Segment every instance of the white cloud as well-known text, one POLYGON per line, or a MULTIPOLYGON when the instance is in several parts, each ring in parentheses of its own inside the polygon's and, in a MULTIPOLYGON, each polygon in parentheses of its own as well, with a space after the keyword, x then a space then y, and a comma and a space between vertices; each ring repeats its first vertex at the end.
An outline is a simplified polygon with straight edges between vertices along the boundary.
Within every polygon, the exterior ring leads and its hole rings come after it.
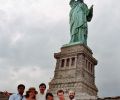
POLYGON ((4 91, 5 90, 12 92, 15 92, 16 90, 17 85, 21 83, 25 84, 26 85, 26 89, 27 89, 31 86, 35 86, 37 89, 39 85, 41 82, 45 82, 48 86, 48 83, 46 82, 50 81, 50 78, 52 77, 46 77, 46 75, 48 76, 52 76, 52 72, 53 72, 52 70, 48 68, 48 70, 46 69, 44 69, 39 66, 30 66, 28 67, 21 68, 11 67, 7 69, 9 70, 5 71, 4 69, 0 70, 0 76, 5 76, 7 77, 2 77, 1 79, 1 83, 2 85, 3 83, 6 87, 0 87, 2 88, 0 89, 4 91), (7 87, 8 87, 9 88, 5 88, 7 87), (9 82, 9 86, 8 85, 9 82))
MULTIPOLYGON (((58 52, 62 45, 68 43, 70 37, 69 34, 69 8, 70 10, 69 4, 69 0, 0 0, 0 77, 0 86, 0 90, 8 90, 13 92, 16 91, 16 88, 19 83, 25 83, 26 87, 33 86, 38 87, 39 83, 43 81, 47 83, 52 76, 54 71, 55 61, 53 57, 54 52, 58 52), (49 75, 46 77, 45 75, 49 75), (10 83, 11 85, 7 84, 10 83), (42 77, 45 76, 45 78, 42 77)), ((102 96, 119 95, 120 90, 118 84, 120 84, 119 77, 119 67, 120 63, 119 60, 120 54, 119 52, 120 48, 119 43, 119 39, 120 35, 119 34, 120 30, 119 25, 120 20, 119 16, 120 16, 118 9, 120 9, 118 0, 114 1, 110 0, 109 1, 101 0, 100 1, 96 0, 85 0, 89 7, 93 4, 94 6, 94 15, 93 19, 89 24, 88 46, 93 50, 94 55, 98 60, 98 64, 96 68, 96 83, 98 87, 99 91, 99 95, 102 96), (111 93, 108 91, 112 91, 111 93)))

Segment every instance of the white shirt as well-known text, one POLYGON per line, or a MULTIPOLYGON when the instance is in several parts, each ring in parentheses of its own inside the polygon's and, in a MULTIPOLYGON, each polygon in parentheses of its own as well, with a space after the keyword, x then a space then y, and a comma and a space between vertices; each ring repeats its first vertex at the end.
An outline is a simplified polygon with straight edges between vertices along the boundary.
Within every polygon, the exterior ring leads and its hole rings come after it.
POLYGON ((43 94, 40 93, 36 95, 36 100, 46 100, 45 97, 46 94, 45 93, 43 94))
POLYGON ((9 100, 21 100, 25 97, 20 95, 21 94, 12 94, 9 98, 9 100))

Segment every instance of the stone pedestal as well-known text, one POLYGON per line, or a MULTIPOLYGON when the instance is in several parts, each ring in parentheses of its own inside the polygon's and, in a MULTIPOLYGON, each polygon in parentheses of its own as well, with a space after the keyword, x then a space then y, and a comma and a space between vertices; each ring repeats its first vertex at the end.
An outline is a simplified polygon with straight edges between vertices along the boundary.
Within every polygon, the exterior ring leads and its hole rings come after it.
POLYGON ((53 79, 51 81, 49 84, 49 91, 53 93, 56 97, 56 93, 59 89, 63 89, 65 93, 66 97, 68 97, 67 94, 69 90, 74 90, 76 94, 76 99, 79 100, 92 99, 92 100, 97 98, 97 94, 98 90, 95 84, 95 65, 97 65, 97 60, 91 55, 93 54, 89 47, 86 46, 81 44, 75 44, 77 45, 65 46, 67 47, 62 47, 60 52, 59 53, 55 53, 54 56, 57 61, 53 79))

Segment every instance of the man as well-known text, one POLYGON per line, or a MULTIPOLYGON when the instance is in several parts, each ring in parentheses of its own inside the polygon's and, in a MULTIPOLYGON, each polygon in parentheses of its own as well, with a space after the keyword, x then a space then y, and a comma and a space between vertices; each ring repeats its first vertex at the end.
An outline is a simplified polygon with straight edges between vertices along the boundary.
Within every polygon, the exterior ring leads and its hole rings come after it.
POLYGON ((36 98, 38 99, 36 100, 45 100, 45 98, 46 92, 45 94, 46 87, 45 83, 41 83, 39 86, 39 93, 38 93, 36 98))
POLYGON ((59 99, 60 100, 65 100, 64 93, 64 91, 63 90, 59 90, 57 91, 57 95, 59 99))
POLYGON ((69 96, 69 100, 75 100, 75 92, 71 90, 70 90, 68 94, 69 96))
POLYGON ((70 43, 78 43, 87 45, 87 39, 88 29, 87 22, 90 22, 92 18, 93 14, 93 4, 90 8, 89 10, 86 4, 85 4, 83 0, 70 0, 70 4, 71 8, 70 13, 70 32, 71 38, 70 43))
POLYGON ((17 88, 18 92, 17 94, 12 94, 9 98, 9 100, 21 100, 25 97, 23 95, 25 88, 26 87, 22 84, 19 84, 17 88))

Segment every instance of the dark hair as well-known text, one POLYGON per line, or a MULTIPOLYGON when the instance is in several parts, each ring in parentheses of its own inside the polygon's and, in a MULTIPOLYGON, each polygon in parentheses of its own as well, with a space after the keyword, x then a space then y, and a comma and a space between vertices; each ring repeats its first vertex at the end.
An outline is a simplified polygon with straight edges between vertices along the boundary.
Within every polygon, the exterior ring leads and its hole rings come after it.
MULTIPOLYGON (((28 98, 29 98, 29 95, 30 91, 26 91, 26 93, 25 97, 28 98)), ((35 99, 37 97, 35 96, 31 98, 35 99)))
POLYGON ((40 89, 40 86, 45 86, 45 90, 46 88, 46 87, 45 83, 41 83, 39 86, 40 89))
POLYGON ((25 97, 28 98, 29 96, 29 91, 26 91, 26 93, 25 97))
MULTIPOLYGON (((32 91, 36 92, 35 93, 35 94, 39 94, 38 93, 34 87, 30 87, 28 90, 27 92, 26 90, 26 94, 25 97, 28 98, 29 97, 29 93, 32 91)), ((35 99, 37 97, 35 96, 32 98, 35 99)))
POLYGON ((58 90, 57 93, 58 96, 58 93, 63 93, 64 95, 64 91, 62 90, 58 90))
POLYGON ((48 92, 47 94, 46 92, 46 100, 47 100, 48 95, 49 96, 54 97, 53 94, 48 92))
POLYGON ((25 85, 21 84, 19 84, 17 88, 20 89, 18 88, 23 87, 25 90, 25 85))

